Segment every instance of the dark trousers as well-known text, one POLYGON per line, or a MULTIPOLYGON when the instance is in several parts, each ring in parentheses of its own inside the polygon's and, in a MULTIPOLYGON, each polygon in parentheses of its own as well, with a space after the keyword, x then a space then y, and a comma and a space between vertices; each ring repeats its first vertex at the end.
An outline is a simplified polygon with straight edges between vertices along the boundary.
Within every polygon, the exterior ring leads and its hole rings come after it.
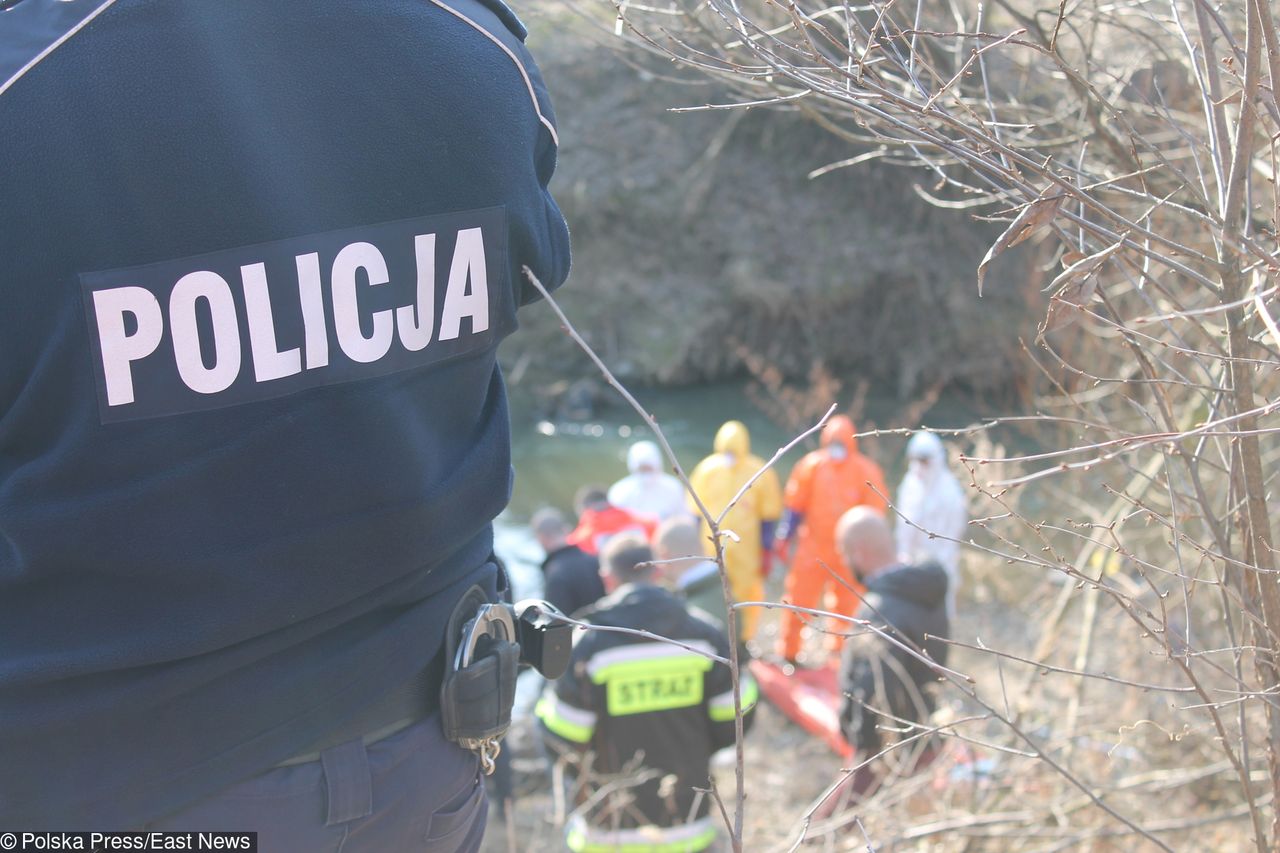
POLYGON ((443 739, 438 712, 394 734, 367 745, 358 739, 324 750, 318 760, 276 767, 147 826, 148 830, 193 831, 258 831, 259 853, 449 853, 478 850, 484 831, 488 807, 476 755, 443 739))

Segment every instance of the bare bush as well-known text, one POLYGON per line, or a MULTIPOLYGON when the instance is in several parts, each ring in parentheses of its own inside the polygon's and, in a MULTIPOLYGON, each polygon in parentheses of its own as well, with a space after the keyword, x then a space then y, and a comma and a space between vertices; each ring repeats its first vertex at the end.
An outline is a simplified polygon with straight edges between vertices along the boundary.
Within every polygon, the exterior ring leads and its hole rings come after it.
POLYGON ((1076 845, 1172 848, 1247 836, 1260 851, 1280 842, 1276 796, 1280 789, 1280 606, 1268 498, 1274 466, 1280 332, 1274 319, 1277 261, 1276 139, 1280 131, 1280 45, 1266 2, 1047 0, 846 3, 676 0, 663 6, 617 5, 617 35, 632 44, 728 82, 739 99, 696 109, 798 109, 849 144, 849 157, 829 169, 850 168, 874 159, 901 164, 917 192, 939 206, 1009 222, 977 270, 973 299, 981 296, 985 275, 1013 245, 1030 243, 1043 265, 1050 304, 1031 358, 1044 376, 1035 418, 1008 421, 1033 434, 1044 451, 1013 456, 978 450, 984 432, 961 435, 975 495, 982 503, 973 549, 1028 575, 1027 611, 1044 613, 1034 635, 999 645, 966 641, 964 661, 982 660, 995 676, 953 686, 972 713, 940 731, 957 747, 1000 758, 997 769, 949 792, 927 816, 898 800, 905 787, 887 788, 857 811, 876 844, 955 838, 957 849, 1055 849, 1076 845))

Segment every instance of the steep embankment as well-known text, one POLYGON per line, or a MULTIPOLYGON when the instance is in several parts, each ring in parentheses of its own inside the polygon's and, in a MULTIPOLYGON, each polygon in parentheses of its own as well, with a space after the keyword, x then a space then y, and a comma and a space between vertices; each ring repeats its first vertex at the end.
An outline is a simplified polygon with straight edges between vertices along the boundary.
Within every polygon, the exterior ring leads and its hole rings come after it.
MULTIPOLYGON (((1008 255, 988 280, 985 297, 978 299, 974 271, 995 232, 959 212, 934 209, 913 193, 912 183, 930 180, 925 173, 870 163, 809 179, 810 171, 858 153, 793 112, 767 110, 672 113, 670 107, 708 104, 726 98, 705 83, 662 79, 629 63, 565 16, 534 10, 525 13, 533 31, 530 40, 555 98, 563 145, 554 189, 574 232, 574 275, 559 300, 601 353, 627 378, 648 383, 681 384, 722 378, 741 372, 743 346, 790 374, 805 375, 816 360, 837 376, 865 376, 904 397, 941 383, 983 390, 1010 386, 1023 360, 1013 358, 1019 336, 1034 330, 1034 288, 1026 286, 1026 256, 1008 255)), ((528 312, 525 332, 504 353, 508 365, 536 363, 535 377, 573 375, 587 370, 546 312, 528 312)), ((671 65, 647 64, 670 75, 671 65)))

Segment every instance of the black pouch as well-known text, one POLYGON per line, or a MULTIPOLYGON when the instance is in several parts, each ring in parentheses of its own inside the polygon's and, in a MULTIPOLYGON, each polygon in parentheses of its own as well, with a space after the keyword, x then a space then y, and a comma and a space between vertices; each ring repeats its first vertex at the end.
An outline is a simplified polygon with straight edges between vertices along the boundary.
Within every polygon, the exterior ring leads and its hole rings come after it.
POLYGON ((448 739, 470 748, 475 748, 463 741, 480 741, 503 736, 509 727, 514 700, 520 652, 519 646, 510 641, 485 637, 479 643, 471 661, 461 669, 450 668, 442 684, 441 707, 444 734, 448 739))
POLYGON ((446 666, 440 696, 443 734, 450 740, 479 754, 486 773, 491 772, 499 748, 498 741, 509 729, 520 656, 517 634, 509 606, 490 603, 480 586, 472 586, 462 596, 450 617, 446 632, 446 666))

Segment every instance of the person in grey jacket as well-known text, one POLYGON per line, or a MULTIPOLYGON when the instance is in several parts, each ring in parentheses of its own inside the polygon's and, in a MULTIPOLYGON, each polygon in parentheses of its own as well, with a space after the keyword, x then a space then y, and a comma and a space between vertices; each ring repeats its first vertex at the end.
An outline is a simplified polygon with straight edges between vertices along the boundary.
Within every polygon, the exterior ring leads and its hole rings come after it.
POLYGON ((837 541, 844 563, 868 587, 855 618, 870 623, 875 629, 855 629, 855 636, 845 647, 840 674, 840 686, 843 697, 840 715, 843 733, 858 752, 870 756, 880 751, 884 729, 902 730, 922 721, 935 709, 930 687, 938 679, 934 667, 920 655, 945 666, 949 631, 946 604, 948 577, 944 569, 933 560, 917 565, 898 563, 891 531, 883 516, 867 507, 855 507, 842 516, 837 526, 837 541))
MULTIPOLYGON (((816 818, 825 818, 846 805, 869 797, 886 779, 886 764, 876 758, 882 753, 884 732, 895 732, 904 739, 912 736, 935 708, 931 688, 938 678, 933 664, 945 665, 949 632, 946 602, 948 578, 944 569, 934 561, 911 566, 897 561, 892 533, 884 517, 871 508, 855 507, 840 517, 835 534, 843 562, 867 588, 855 616, 854 636, 845 644, 838 681, 841 693, 840 722, 843 734, 856 751, 856 769, 844 775, 827 790, 813 811, 816 818)), ((901 754, 900 772, 913 773, 932 761, 936 750, 926 737, 919 746, 901 754)))
POLYGON ((934 709, 931 686, 938 679, 935 670, 914 651, 946 666, 947 648, 944 640, 950 633, 947 617, 947 573, 934 561, 910 566, 897 561, 893 537, 883 516, 867 507, 853 507, 836 526, 836 541, 846 565, 868 587, 854 619, 867 620, 879 630, 862 630, 846 645, 840 668, 841 728, 855 749, 870 756, 880 751, 884 726, 899 729, 924 720, 934 709))

